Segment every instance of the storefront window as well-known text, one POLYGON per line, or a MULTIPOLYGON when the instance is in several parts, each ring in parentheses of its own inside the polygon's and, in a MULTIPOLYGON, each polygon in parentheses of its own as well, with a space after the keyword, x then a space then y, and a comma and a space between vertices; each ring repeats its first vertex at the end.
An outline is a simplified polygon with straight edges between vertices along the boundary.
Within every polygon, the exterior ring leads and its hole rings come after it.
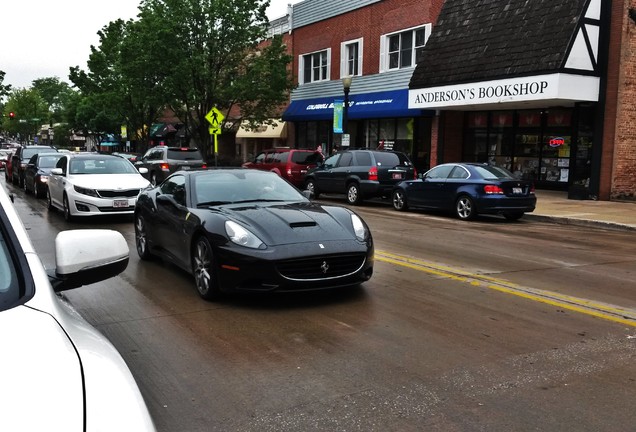
MULTIPOLYGON (((567 184, 570 180, 571 171, 575 168, 570 166, 573 135, 575 131, 572 128, 573 110, 564 108, 545 110, 473 112, 466 114, 466 132, 464 144, 464 160, 487 163, 505 168, 513 172, 517 177, 546 184, 567 184)), ((591 132, 579 137, 581 158, 586 154, 591 138, 591 132)), ((589 175, 577 168, 577 180, 582 184, 589 181, 589 175)), ((579 164, 577 151, 577 166, 590 166, 583 159, 579 164)))
POLYGON ((488 164, 498 166, 511 170, 512 166, 512 151, 514 143, 514 134, 513 123, 514 111, 497 111, 492 113, 490 121, 490 132, 488 136, 488 164))

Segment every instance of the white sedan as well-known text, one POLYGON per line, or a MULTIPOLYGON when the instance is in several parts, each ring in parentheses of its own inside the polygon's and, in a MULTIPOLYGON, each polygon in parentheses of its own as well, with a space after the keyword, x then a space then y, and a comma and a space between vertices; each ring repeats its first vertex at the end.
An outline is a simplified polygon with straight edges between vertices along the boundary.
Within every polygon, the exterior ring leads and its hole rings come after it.
POLYGON ((129 258, 129 249, 126 241, 120 233, 110 230, 70 230, 59 233, 55 241, 55 268, 47 274, 4 188, 0 185, 0 329, 0 370, 2 374, 0 389, 0 431, 62 431, 66 432, 111 431, 156 431, 141 393, 127 365, 115 348, 104 336, 86 322, 57 292, 97 282, 118 274, 126 268, 129 258))
POLYGON ((133 214, 137 197, 140 191, 151 184, 142 176, 144 168, 137 170, 132 163, 125 159, 116 156, 93 153, 65 154, 51 172, 48 183, 47 198, 49 209, 58 208, 64 212, 65 218, 69 221, 76 217, 83 216, 133 214))

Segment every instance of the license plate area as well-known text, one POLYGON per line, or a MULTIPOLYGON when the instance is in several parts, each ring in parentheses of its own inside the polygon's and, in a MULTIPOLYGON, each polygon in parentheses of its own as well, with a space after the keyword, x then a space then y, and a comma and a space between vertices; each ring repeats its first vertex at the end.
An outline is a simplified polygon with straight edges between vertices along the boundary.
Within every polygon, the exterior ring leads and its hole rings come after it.
POLYGON ((129 206, 129 201, 127 200, 114 200, 113 203, 113 208, 128 208, 129 206))
POLYGON ((392 175, 392 179, 395 180, 399 180, 403 179, 403 173, 399 172, 393 172, 392 175))
POLYGON ((523 189, 518 187, 513 187, 512 189, 512 193, 515 194, 521 194, 523 193, 523 189))

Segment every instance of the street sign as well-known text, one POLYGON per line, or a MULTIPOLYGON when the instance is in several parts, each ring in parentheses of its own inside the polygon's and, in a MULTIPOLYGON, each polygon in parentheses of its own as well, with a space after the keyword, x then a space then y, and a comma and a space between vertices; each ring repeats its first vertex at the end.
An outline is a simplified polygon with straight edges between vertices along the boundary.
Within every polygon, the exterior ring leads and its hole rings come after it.
POLYGON ((210 123, 209 131, 211 135, 217 135, 221 134, 221 126, 224 119, 224 115, 214 106, 205 116, 206 120, 210 123))

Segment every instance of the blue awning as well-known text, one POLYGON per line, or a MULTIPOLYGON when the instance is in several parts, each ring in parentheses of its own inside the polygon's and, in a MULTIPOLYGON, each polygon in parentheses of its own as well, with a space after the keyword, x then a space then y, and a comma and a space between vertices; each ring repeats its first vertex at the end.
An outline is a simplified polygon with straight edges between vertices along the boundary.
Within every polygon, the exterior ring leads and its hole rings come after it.
MULTIPOLYGON (((434 111, 415 109, 408 109, 408 89, 351 95, 348 113, 348 119, 384 118, 432 116, 434 111)), ((333 103, 335 99, 342 100, 344 96, 325 97, 292 101, 282 116, 283 121, 306 121, 333 120, 333 103)))

